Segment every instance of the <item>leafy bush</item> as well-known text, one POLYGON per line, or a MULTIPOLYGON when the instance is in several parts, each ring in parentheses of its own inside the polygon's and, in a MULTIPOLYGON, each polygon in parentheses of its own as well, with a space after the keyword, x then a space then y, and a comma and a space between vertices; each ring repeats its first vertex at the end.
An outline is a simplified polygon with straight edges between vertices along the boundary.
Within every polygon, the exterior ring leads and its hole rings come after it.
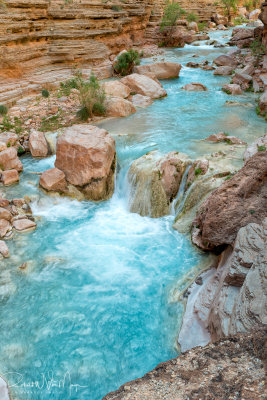
POLYGON ((195 171, 195 176, 197 176, 203 173, 203 170, 200 168, 196 168, 195 171))
POLYGON ((189 13, 188 13, 186 17, 186 18, 189 23, 192 22, 197 22, 198 20, 198 16, 193 12, 189 13))
POLYGON ((257 145, 258 151, 266 151, 266 146, 262 145, 258 145, 258 147, 257 145))
POLYGON ((232 12, 236 12, 237 10, 238 0, 221 0, 221 2, 225 10, 225 15, 226 15, 228 19, 228 23, 230 23, 232 18, 232 12))
POLYGON ((62 95, 69 96, 71 92, 71 89, 77 89, 77 80, 75 78, 71 78, 65 82, 61 82, 60 85, 60 94, 62 95))
POLYGON ((97 79, 93 73, 91 75, 88 81, 83 80, 81 73, 77 73, 76 78, 79 100, 82 108, 78 111, 77 116, 81 118, 82 120, 86 120, 93 117, 93 115, 104 115, 106 110, 104 104, 106 96, 104 89, 100 85, 97 79))
POLYGON ((250 48, 254 56, 259 57, 265 54, 265 51, 264 46, 260 39, 258 38, 257 38, 250 44, 250 48))
POLYGON ((6 115, 8 111, 7 107, 4 105, 0 105, 0 115, 6 115))
POLYGON ((122 10, 122 7, 117 5, 113 5, 111 8, 112 10, 117 12, 122 10))
POLYGON ((180 19, 184 16, 186 15, 186 11, 183 9, 181 7, 178 3, 175 2, 175 3, 169 0, 166 4, 164 11, 163 17, 161 22, 160 29, 162 32, 166 28, 170 28, 172 34, 172 32, 178 19, 180 19))
POLYGON ((124 76, 130 74, 133 70, 134 66, 140 64, 140 56, 138 52, 132 49, 128 51, 123 53, 118 57, 117 61, 114 66, 114 70, 119 74, 124 76))
POLYGON ((41 92, 42 97, 47 98, 49 98, 50 94, 48 90, 47 89, 43 89, 41 92))
POLYGON ((198 27, 199 31, 203 31, 207 26, 207 23, 205 22, 198 22, 198 27))

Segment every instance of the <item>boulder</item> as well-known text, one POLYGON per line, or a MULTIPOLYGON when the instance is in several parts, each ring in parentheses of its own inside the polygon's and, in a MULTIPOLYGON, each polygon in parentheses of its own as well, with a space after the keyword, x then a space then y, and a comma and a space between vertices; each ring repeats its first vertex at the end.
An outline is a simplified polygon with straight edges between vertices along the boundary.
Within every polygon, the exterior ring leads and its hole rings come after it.
POLYGON ((260 151, 266 151, 267 149, 267 134, 266 134, 258 139, 248 146, 244 154, 244 161, 246 161, 250 158, 256 154, 260 151))
POLYGON ((252 82, 252 77, 249 75, 244 73, 238 72, 236 72, 232 80, 233 84, 239 84, 242 90, 247 90, 252 82))
POLYGON ((108 198, 112 195, 114 188, 114 176, 116 160, 115 142, 113 138, 109 135, 107 131, 91 125, 73 125, 72 127, 66 128, 63 134, 58 138, 57 143, 55 167, 64 172, 67 183, 73 185, 89 199, 94 200, 103 200, 108 198))
POLYGON ((267 88, 264 93, 261 96, 259 100, 259 104, 260 112, 262 113, 266 113, 267 111, 267 88))
POLYGON ((221 25, 226 25, 228 22, 227 17, 218 13, 216 13, 212 15, 212 20, 218 25, 223 24, 221 25))
MULTIPOLYGON (((9 251, 8 247, 5 242, 6 241, 0 240, 0 254, 4 257, 6 258, 9 257, 9 251)), ((0 392, 1 394, 1 390, 0 392)))
POLYGON ((217 189, 213 192, 201 206, 197 214, 194 224, 197 233, 192 241, 204 249, 212 249, 227 244, 233 244, 240 228, 252 222, 257 223, 261 222, 267 214, 267 150, 256 154, 250 158, 248 160, 241 170, 238 171, 231 179, 227 180, 217 189))
POLYGON ((0 207, 0 219, 4 219, 8 221, 10 221, 12 217, 12 216, 9 210, 5 209, 7 208, 0 207))
POLYGON ((200 64, 198 63, 192 62, 188 62, 186 65, 186 67, 193 68, 199 68, 200 66, 200 64))
POLYGON ((18 143, 19 137, 16 133, 12 132, 3 132, 5 133, 0 133, 0 142, 5 144, 7 147, 11 147, 16 145, 18 143))
POLYGON ((1 175, 1 179, 4 185, 6 186, 19 182, 19 175, 17 170, 13 169, 5 171, 2 171, 1 175))
POLYGON ((189 23, 188 27, 191 31, 192 30, 196 32, 199 32, 198 24, 195 22, 193 21, 189 23))
POLYGON ((253 21, 257 21, 259 16, 261 12, 261 10, 260 9, 257 9, 253 10, 253 11, 249 13, 249 20, 253 21))
POLYGON ((166 91, 155 81, 149 77, 141 74, 134 73, 132 74, 127 76, 121 79, 121 82, 130 88, 132 92, 146 96, 148 96, 154 99, 163 97, 167 95, 166 91))
POLYGON ((230 144, 243 145, 247 144, 239 138, 237 137, 228 135, 223 132, 219 132, 221 133, 211 135, 204 140, 214 142, 216 143, 223 142, 230 144))
POLYGON ((32 130, 29 137, 29 146, 31 154, 34 157, 45 157, 48 155, 48 151, 49 151, 47 142, 45 136, 42 132, 34 130, 32 130))
POLYGON ((254 39, 254 29, 252 28, 235 28, 233 31, 232 37, 230 40, 230 45, 234 45, 240 47, 238 48, 248 47, 250 44, 254 39))
POLYGON ((220 23, 217 27, 218 30, 225 30, 228 29, 224 26, 226 25, 221 24, 220 23))
POLYGON ((135 73, 146 75, 147 72, 153 73, 156 77, 158 79, 178 78, 181 69, 181 65, 177 63, 169 62, 157 62, 159 63, 148 64, 134 67, 134 72, 137 72, 135 73))
POLYGON ((130 210, 143 216, 160 217, 169 213, 171 201, 174 199, 178 191, 181 180, 186 167, 190 161, 183 155, 176 152, 171 152, 164 156, 156 152, 151 152, 134 161, 129 169, 128 178, 130 185, 130 194, 129 198, 130 204, 130 210))
POLYGON ((60 170, 57 168, 52 168, 42 173, 39 183, 41 187, 48 191, 64 192, 65 191, 67 187, 67 183, 66 181, 64 172, 60 170))
POLYGON ((121 82, 117 80, 112 81, 104 82, 103 87, 107 96, 116 97, 127 98, 130 94, 131 90, 125 85, 121 82))
POLYGON ((139 94, 137 94, 130 97, 130 101, 133 103, 134 107, 138 107, 143 108, 147 107, 153 103, 152 99, 150 97, 141 95, 139 94))
POLYGON ((241 85, 235 84, 227 84, 222 87, 222 90, 228 94, 234 95, 238 95, 242 94, 242 90, 240 86, 241 85))
POLYGON ((232 68, 234 67, 228 66, 222 66, 218 67, 214 72, 214 75, 218 75, 223 76, 231 75, 234 69, 232 68))
POLYGON ((0 219, 0 237, 2 238, 12 229, 11 225, 8 220, 4 219, 0 219))
POLYGON ((36 228, 36 223, 33 221, 26 218, 21 218, 23 219, 18 219, 13 221, 13 226, 16 230, 20 232, 24 232, 32 230, 36 228))
POLYGON ((15 169, 20 172, 21 171, 23 170, 23 166, 17 155, 17 152, 15 148, 14 147, 10 147, 0 153, 0 169, 2 169, 2 171, 13 169, 15 169))
POLYGON ((136 109, 133 104, 129 101, 121 97, 111 97, 107 99, 106 100, 105 104, 106 108, 106 112, 107 116, 112 117, 125 117, 130 115, 136 112, 136 109))
POLYGON ((186 90, 187 91, 206 91, 208 90, 207 87, 200 83, 189 83, 182 87, 182 89, 186 90))
POLYGON ((227 66, 235 68, 237 66, 237 62, 232 56, 224 55, 219 55, 214 61, 214 63, 218 66, 227 66))

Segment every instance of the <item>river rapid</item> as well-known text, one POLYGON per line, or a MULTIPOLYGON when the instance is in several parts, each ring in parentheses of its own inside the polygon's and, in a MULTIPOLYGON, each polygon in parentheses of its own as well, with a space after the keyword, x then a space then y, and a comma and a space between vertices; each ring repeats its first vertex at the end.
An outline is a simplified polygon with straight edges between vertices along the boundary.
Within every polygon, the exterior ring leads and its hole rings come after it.
MULTIPOLYGON (((153 219, 128 212, 129 188, 127 173, 132 161, 153 149, 161 152, 178 151, 186 153, 194 159, 208 153, 224 149, 224 145, 213 145, 201 140, 213 133, 223 131, 239 137, 249 143, 266 132, 266 123, 255 114, 255 95, 251 93, 239 96, 229 96, 220 90, 231 78, 214 76, 212 72, 184 67, 188 61, 200 62, 205 59, 212 61, 216 56, 226 52, 230 48, 215 48, 200 42, 199 46, 189 45, 182 49, 166 49, 163 55, 153 59, 180 62, 183 66, 179 79, 161 81, 169 96, 156 102, 127 118, 109 120, 98 124, 110 132, 116 140, 118 163, 115 193, 110 200, 99 204, 46 195, 38 187, 39 175, 34 174, 54 166, 55 156, 40 160, 25 156, 21 158, 24 166, 20 184, 5 189, 7 199, 27 195, 33 199, 32 210, 37 222, 37 231, 16 235, 9 243, 10 259, 1 261, 0 276, 1 323, 0 332, 0 372, 8 380, 14 400, 99 400, 108 392, 116 389, 122 384, 145 374, 159 363, 178 355, 176 340, 183 313, 183 305, 175 300, 175 293, 182 289, 186 278, 192 277, 196 266, 207 262, 207 255, 192 246, 190 238, 172 229, 174 215, 153 219), (208 87, 208 92, 185 92, 180 88, 189 82, 200 82, 208 87), (244 103, 230 107, 224 103, 229 100, 244 103), (28 268, 24 271, 17 268, 24 262, 28 262, 28 268)), ((212 32, 210 37, 224 43, 229 39, 230 32, 212 32)), ((146 63, 152 62, 152 58, 142 61, 146 63)), ((242 165, 238 158, 235 164, 242 165)))

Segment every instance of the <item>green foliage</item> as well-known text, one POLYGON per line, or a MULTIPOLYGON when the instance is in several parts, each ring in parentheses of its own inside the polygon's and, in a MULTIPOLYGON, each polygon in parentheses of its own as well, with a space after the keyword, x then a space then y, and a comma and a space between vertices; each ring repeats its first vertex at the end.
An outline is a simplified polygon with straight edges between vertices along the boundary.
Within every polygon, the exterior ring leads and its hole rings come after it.
POLYGON ((256 211, 252 209, 250 210, 249 211, 251 215, 255 214, 256 211))
POLYGON ((207 23, 205 22, 198 22, 198 27, 199 31, 203 31, 207 26, 207 23))
POLYGON ((45 132, 54 131, 62 127, 62 125, 59 120, 59 115, 53 115, 47 118, 43 118, 41 122, 40 130, 41 132, 45 132))
POLYGON ((11 130, 14 126, 11 121, 9 117, 5 115, 3 118, 2 123, 0 123, 0 130, 3 131, 7 131, 11 130))
POLYGON ((231 21, 231 17, 232 12, 236 12, 237 10, 238 0, 220 0, 225 10, 225 13, 228 19, 228 23, 232 22, 231 21))
POLYGON ((8 111, 7 107, 4 105, 0 105, 0 115, 6 115, 8 111))
POLYGON ((239 16, 234 19, 234 24, 235 26, 244 24, 245 23, 249 22, 250 21, 246 18, 242 16, 239 16))
POLYGON ((203 170, 200 168, 196 168, 195 171, 195 176, 197 176, 203 173, 203 170))
POLYGON ((250 48, 254 56, 259 57, 265 54, 265 51, 264 46, 260 39, 258 38, 257 38, 250 44, 250 48))
POLYGON ((20 144, 17 150, 17 154, 20 155, 24 154, 25 152, 25 150, 20 144))
POLYGON ((47 98, 49 98, 50 94, 48 90, 47 89, 43 89, 41 92, 42 97, 47 98))
POLYGON ((140 56, 138 52, 132 49, 130 49, 130 50, 120 55, 119 56, 116 63, 115 62, 114 70, 119 74, 123 76, 127 75, 131 73, 135 65, 139 65, 140 63, 140 56))
POLYGON ((198 16, 193 12, 189 13, 188 13, 186 17, 186 18, 189 23, 192 22, 197 22, 198 20, 198 16))
POLYGON ((112 10, 118 12, 122 10, 122 7, 117 5, 113 5, 111 8, 112 10))
POLYGON ((75 78, 71 78, 65 82, 61 82, 60 85, 60 95, 69 96, 71 92, 71 89, 77 89, 77 80, 75 78))
POLYGON ((77 114, 82 120, 86 120, 93 117, 93 115, 104 115, 106 110, 104 104, 106 96, 104 89, 100 85, 97 79, 93 73, 91 75, 88 81, 83 80, 81 73, 78 72, 76 76, 77 88, 79 92, 79 99, 81 106, 81 108, 77 114))
POLYGON ((258 151, 266 151, 266 146, 262 145, 258 145, 258 147, 257 145, 258 151))
POLYGON ((172 32, 176 24, 177 20, 182 18, 182 17, 186 15, 186 11, 183 9, 181 7, 178 3, 168 0, 164 9, 164 12, 160 27, 161 32, 162 30, 163 32, 165 28, 169 28, 171 32, 170 31, 170 35, 172 35, 172 32))

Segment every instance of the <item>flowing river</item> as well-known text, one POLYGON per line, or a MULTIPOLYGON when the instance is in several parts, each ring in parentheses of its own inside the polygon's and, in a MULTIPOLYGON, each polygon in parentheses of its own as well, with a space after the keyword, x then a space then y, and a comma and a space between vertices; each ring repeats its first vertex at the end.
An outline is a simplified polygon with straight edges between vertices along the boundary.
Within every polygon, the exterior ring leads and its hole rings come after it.
MULTIPOLYGON (((156 58, 182 63, 180 79, 162 81, 169 96, 127 118, 113 119, 100 124, 115 137, 119 164, 115 193, 109 201, 98 204, 45 195, 38 187, 39 176, 31 172, 41 172, 53 166, 55 157, 39 160, 23 157, 24 170, 20 184, 5 189, 7 198, 29 195, 33 200, 32 207, 38 226, 36 231, 25 234, 16 234, 9 245, 11 255, 8 260, 1 261, 0 278, 1 319, 0 338, 0 372, 9 382, 14 400, 99 400, 108 392, 116 389, 125 382, 141 376, 161 362, 177 356, 176 338, 184 307, 175 301, 174 293, 186 276, 191 276, 195 267, 208 257, 191 245, 190 238, 172 229, 173 214, 156 220, 128 212, 128 194, 127 171, 132 161, 155 148, 160 152, 181 151, 193 158, 218 150, 228 145, 212 145, 199 140, 223 130, 237 136, 249 143, 266 132, 266 123, 255 114, 255 95, 229 96, 221 91, 221 86, 230 81, 229 77, 215 77, 211 71, 184 67, 188 61, 200 62, 206 59, 211 60, 230 49, 218 49, 202 43, 198 46, 189 45, 182 49, 166 50, 164 55, 156 58), (185 92, 180 88, 190 82, 200 82, 208 87, 208 92, 185 92), (229 100, 244 103, 230 107, 224 104, 229 100), (28 268, 24 271, 17 268, 24 262, 28 262, 28 268)), ((210 37, 224 43, 229 38, 230 32, 213 32, 210 37)), ((151 58, 143 62, 152 62, 151 58)))

